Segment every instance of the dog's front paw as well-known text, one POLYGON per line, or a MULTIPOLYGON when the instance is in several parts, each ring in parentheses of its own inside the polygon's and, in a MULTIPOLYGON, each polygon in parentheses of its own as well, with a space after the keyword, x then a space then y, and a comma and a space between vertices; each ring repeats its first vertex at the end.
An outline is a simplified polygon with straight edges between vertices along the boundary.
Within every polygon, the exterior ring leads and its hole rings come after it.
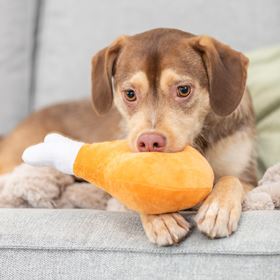
POLYGON ((181 241, 187 236, 191 228, 191 224, 183 218, 180 214, 176 213, 171 214, 151 215, 141 215, 141 218, 144 229, 147 236, 150 241, 160 246, 168 246, 179 243, 181 241))
POLYGON ((211 197, 211 194, 199 209, 198 213, 195 218, 196 223, 199 230, 206 235, 211 238, 216 238, 227 237, 231 235, 235 231, 236 231, 241 214, 242 209, 239 201, 227 200, 223 200, 216 197, 211 197))

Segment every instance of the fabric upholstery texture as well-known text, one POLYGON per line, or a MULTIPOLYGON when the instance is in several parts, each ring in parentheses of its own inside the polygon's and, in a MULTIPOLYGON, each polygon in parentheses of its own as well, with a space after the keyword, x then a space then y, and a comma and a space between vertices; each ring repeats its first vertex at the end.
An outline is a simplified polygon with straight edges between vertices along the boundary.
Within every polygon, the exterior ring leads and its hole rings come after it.
POLYGON ((54 102, 70 99, 77 99, 83 96, 90 96, 90 64, 92 56, 98 51, 108 45, 118 36, 125 34, 135 34, 152 28, 163 27, 177 28, 197 34, 209 34, 239 50, 245 51, 280 42, 280 2, 276 0, 265 1, 261 0, 248 1, 198 0, 154 0, 146 4, 141 0, 125 0, 117 1, 105 0, 97 2, 90 0, 77 1, 73 0, 46 0, 43 6, 39 34, 37 70, 35 96, 35 107, 38 108, 54 102))
POLYGON ((139 217, 132 213, 122 213, 87 210, 54 210, 32 209, 0 209, 0 263, 1 267, 0 278, 12 280, 21 279, 122 279, 226 279, 279 279, 280 265, 280 211, 255 211, 243 213, 239 229, 236 233, 229 238, 210 240, 195 230, 180 246, 161 248, 149 243, 142 228, 139 217))
MULTIPOLYGON (((105 46, 122 33, 131 34, 159 26, 180 28, 195 33, 212 35, 240 50, 244 51, 280 42, 280 0, 232 1, 215 0, 211 1, 203 0, 193 1, 187 0, 155 0, 144 6, 141 0, 100 1, 49 0, 45 1, 25 0, 1 0, 0 5, 0 94, 1 101, 0 122, 0 134, 8 132, 30 109, 38 108, 57 101, 88 96, 90 91, 90 59, 94 53, 105 46), (42 2, 38 37, 33 37, 37 2, 42 2), (36 52, 32 52, 35 40, 39 42, 36 52), (34 108, 28 106, 34 102, 34 108)), ((178 246, 167 248, 159 248, 150 244, 144 234, 138 216, 128 213, 116 213, 87 210, 0 209, 0 279, 14 280, 19 279, 153 279, 261 279, 279 279, 280 271, 280 211, 264 211, 243 213, 240 227, 234 235, 227 239, 210 240, 196 231, 184 242, 178 246)), ((277 110, 270 114, 262 105, 272 108, 275 102, 266 100, 267 94, 260 96, 265 92, 271 93, 271 85, 268 79, 263 87, 258 82, 255 89, 253 83, 260 81, 263 74, 270 74, 275 81, 275 75, 280 72, 273 66, 264 67, 263 60, 274 64, 275 58, 273 54, 267 58, 259 59, 249 77, 249 88, 256 93, 255 105, 258 111, 258 128, 262 169, 274 162, 279 154, 277 143, 277 110), (273 127, 269 128, 268 123, 273 123, 273 127)), ((279 93, 272 93, 276 99, 278 104, 279 93)), ((255 53, 249 56, 254 59, 255 53)), ((256 53, 256 57, 262 56, 256 53)))
POLYGON ((256 0, 253 4, 249 1, 199 0, 195 1, 187 0, 155 0, 144 6, 141 0, 132 1, 127 0, 115 1, 106 0, 100 1, 85 0, 81 2, 73 0, 23 0, 1 0, 0 5, 0 34, 3 39, 0 43, 0 97, 3 104, 0 113, 0 134, 6 133, 31 110, 59 101, 89 96, 90 90, 90 62, 92 55, 108 44, 121 34, 132 34, 156 27, 172 27, 190 31, 199 34, 209 34, 242 51, 254 49, 280 42, 280 4, 278 0, 256 0), (38 33, 33 32, 38 28, 38 33))
POLYGON ((0 134, 6 133, 10 130, 28 113, 29 108, 32 67, 32 55, 34 38, 33 36, 35 26, 36 10, 36 0, 15 0, 11 1, 7 0, 1 0, 0 3, 0 86, 0 107, 0 134))

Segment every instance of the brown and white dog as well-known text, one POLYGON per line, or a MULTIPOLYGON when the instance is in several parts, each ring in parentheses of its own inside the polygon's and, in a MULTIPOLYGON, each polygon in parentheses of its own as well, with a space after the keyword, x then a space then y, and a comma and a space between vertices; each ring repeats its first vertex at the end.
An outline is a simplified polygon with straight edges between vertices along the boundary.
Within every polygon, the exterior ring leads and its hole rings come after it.
MULTIPOLYGON (((206 36, 198 36, 175 29, 156 29, 132 36, 123 36, 95 55, 92 61, 92 93, 93 105, 97 115, 92 110, 88 101, 74 102, 53 106, 33 114, 21 124, 0 143, 0 172, 7 172, 19 164, 22 151, 31 144, 41 141, 48 132, 57 131, 76 139, 86 141, 100 141, 119 138, 126 134, 132 149, 139 152, 144 151, 173 152, 182 150, 188 144, 195 146, 206 156, 215 171, 215 188, 199 209, 196 219, 198 229, 212 238, 228 236, 236 230, 240 218, 244 194, 256 184, 256 164, 254 148, 255 129, 254 124, 254 115, 250 97, 246 89, 246 82, 248 59, 242 54, 214 39, 206 36)), ((170 245, 178 242, 186 236, 191 228, 189 224, 178 212, 161 215, 142 215, 141 218, 146 234, 151 241, 160 245, 170 245)))

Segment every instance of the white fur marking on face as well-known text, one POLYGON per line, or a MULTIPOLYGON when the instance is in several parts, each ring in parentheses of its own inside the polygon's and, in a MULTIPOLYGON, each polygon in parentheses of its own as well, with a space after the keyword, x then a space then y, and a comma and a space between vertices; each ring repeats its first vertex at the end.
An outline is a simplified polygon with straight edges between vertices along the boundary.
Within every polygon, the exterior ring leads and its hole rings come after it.
POLYGON ((145 95, 148 93, 149 87, 149 83, 146 75, 143 71, 139 71, 134 74, 133 74, 129 80, 124 83, 124 86, 131 87, 133 87, 143 95, 145 95))
POLYGON ((157 114, 155 110, 154 109, 151 113, 151 119, 152 129, 155 129, 156 125, 157 118, 157 114))
POLYGON ((174 83, 190 81, 192 79, 188 76, 184 75, 180 75, 175 72, 176 71, 170 68, 167 68, 162 71, 160 78, 160 88, 164 91, 168 91, 170 84, 174 84, 174 83))
POLYGON ((234 176, 240 176, 244 171, 248 165, 250 161, 253 150, 253 143, 251 137, 245 132, 237 132, 237 133, 222 139, 219 141, 206 151, 206 157, 210 163, 217 177, 225 176, 229 175, 234 176))

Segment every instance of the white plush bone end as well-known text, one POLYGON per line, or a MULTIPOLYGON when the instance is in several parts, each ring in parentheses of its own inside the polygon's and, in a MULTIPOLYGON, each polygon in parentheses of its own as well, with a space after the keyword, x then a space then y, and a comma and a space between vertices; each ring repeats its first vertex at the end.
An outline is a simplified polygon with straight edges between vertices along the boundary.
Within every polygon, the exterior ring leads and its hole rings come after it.
POLYGON ((42 143, 28 147, 23 153, 22 158, 25 163, 35 166, 51 166, 64 173, 73 175, 73 166, 78 153, 80 149, 84 143, 77 141, 75 141, 61 135, 55 133, 51 133, 46 136, 43 143, 42 143))

